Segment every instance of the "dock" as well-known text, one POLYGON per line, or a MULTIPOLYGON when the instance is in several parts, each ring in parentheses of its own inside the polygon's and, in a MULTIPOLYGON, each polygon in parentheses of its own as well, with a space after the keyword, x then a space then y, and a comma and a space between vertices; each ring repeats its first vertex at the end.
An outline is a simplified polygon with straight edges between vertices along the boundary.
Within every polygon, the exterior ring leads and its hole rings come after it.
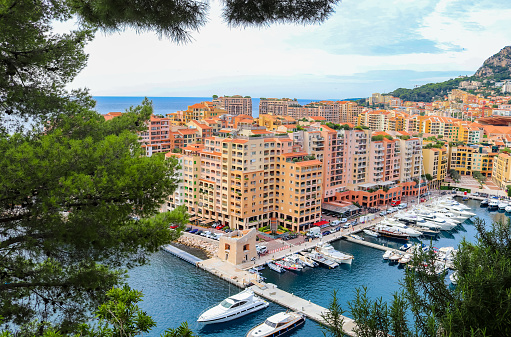
POLYGON ((168 253, 169 253, 181 259, 194 265, 197 265, 197 263, 203 261, 203 260, 197 257, 178 248, 171 245, 166 245, 161 247, 161 249, 168 253))
MULTIPOLYGON (((327 312, 327 309, 309 301, 289 293, 280 289, 274 284, 268 283, 269 284, 264 284, 262 288, 258 285, 251 286, 250 289, 254 291, 254 293, 268 300, 294 311, 300 312, 310 319, 324 325, 325 321, 322 319, 321 314, 327 312)), ((344 320, 343 331, 350 336, 356 336, 354 330, 355 326, 355 322, 350 318, 343 316, 344 320)))
POLYGON ((347 240, 347 241, 363 245, 365 245, 365 246, 377 249, 384 251, 390 250, 395 251, 396 249, 381 245, 365 241, 366 240, 359 240, 348 236, 344 238, 347 240))

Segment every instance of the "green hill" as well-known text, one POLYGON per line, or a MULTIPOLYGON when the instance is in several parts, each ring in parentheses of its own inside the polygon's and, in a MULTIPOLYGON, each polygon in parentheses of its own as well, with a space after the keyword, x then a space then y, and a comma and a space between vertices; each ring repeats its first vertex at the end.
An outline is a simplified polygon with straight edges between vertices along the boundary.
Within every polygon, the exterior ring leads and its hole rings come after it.
MULTIPOLYGON (((429 83, 413 89, 399 88, 388 94, 400 98, 405 101, 416 101, 431 102, 437 99, 441 99, 452 90, 457 89, 461 81, 481 81, 485 80, 496 81, 501 81, 507 79, 511 79, 511 46, 507 46, 497 53, 486 60, 473 76, 456 78, 438 83, 429 83)), ((492 83, 486 83, 485 86, 492 86, 492 83)))

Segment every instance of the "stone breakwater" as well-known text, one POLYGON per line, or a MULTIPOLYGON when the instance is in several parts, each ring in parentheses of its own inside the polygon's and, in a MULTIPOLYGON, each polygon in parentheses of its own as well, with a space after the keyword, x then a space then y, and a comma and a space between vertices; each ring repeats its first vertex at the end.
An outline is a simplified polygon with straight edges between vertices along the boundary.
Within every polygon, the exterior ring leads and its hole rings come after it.
POLYGON ((216 242, 205 242, 207 241, 200 239, 202 238, 193 238, 185 236, 181 236, 176 242, 183 245, 194 248, 200 249, 204 251, 207 255, 210 258, 216 256, 218 251, 218 243, 216 242))

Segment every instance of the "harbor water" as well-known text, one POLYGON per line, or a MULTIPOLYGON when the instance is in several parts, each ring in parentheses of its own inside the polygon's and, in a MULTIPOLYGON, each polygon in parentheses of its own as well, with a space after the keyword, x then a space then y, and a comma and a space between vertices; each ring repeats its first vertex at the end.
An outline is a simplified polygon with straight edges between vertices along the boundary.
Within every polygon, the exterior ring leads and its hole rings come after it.
MULTIPOLYGON (((187 321, 194 332, 202 336, 243 336, 254 326, 261 323, 269 316, 286 309, 271 302, 268 308, 230 322, 206 326, 196 323, 196 319, 203 310, 242 290, 217 277, 165 252, 161 251, 152 255, 150 264, 130 270, 128 283, 133 288, 143 291, 144 297, 139 306, 159 324, 148 335, 157 337, 168 328, 177 327, 182 321, 187 321)), ((342 240, 331 243, 336 249, 354 255, 353 265, 344 265, 332 270, 320 267, 312 269, 308 268, 301 272, 286 272, 281 275, 266 268, 262 273, 268 283, 275 283, 281 289, 322 306, 327 307, 332 297, 332 291, 336 290, 346 316, 350 317, 348 302, 354 299, 356 289, 366 285, 370 299, 381 298, 385 301, 390 301, 393 293, 401 289, 399 283, 405 271, 396 265, 390 265, 382 259, 382 251, 342 240)), ((464 237, 469 242, 476 241, 476 231, 472 222, 468 219, 454 231, 444 232, 432 242, 434 247, 458 246, 464 237)), ((507 221, 508 217, 504 213, 479 207, 479 200, 463 201, 482 219, 489 225, 493 221, 507 221)), ((302 336, 306 337, 322 336, 320 325, 308 319, 304 327, 291 335, 297 337, 302 336)), ((366 240, 396 248, 403 243, 396 241, 365 236, 366 240)), ((427 238, 423 243, 430 244, 427 238)))

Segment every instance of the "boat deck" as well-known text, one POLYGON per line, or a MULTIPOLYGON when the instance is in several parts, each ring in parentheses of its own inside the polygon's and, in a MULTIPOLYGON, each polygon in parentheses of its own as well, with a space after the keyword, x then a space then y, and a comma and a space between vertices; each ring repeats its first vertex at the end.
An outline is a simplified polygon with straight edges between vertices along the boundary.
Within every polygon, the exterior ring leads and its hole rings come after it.
MULTIPOLYGON (((322 319, 321 314, 327 312, 327 309, 316 304, 282 290, 275 285, 270 283, 265 285, 262 289, 258 284, 250 287, 256 294, 264 298, 294 311, 300 312, 309 318, 321 324, 325 324, 324 320, 322 319)), ((353 330, 355 326, 354 320, 344 316, 344 324, 343 329, 346 334, 350 336, 357 336, 353 330)))

